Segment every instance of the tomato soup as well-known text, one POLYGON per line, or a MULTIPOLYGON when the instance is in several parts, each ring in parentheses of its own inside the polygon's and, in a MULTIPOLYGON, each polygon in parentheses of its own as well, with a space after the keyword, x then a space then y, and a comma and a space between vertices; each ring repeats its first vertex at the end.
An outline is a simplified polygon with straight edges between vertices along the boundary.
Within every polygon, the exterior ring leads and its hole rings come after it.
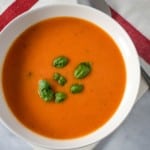
POLYGON ((124 92, 126 80, 126 72, 123 58, 118 47, 109 35, 99 27, 87 21, 76 18, 66 17, 57 17, 59 18, 54 18, 43 21, 34 25, 22 33, 15 41, 10 48, 5 60, 3 67, 3 87, 6 100, 10 108, 18 120, 29 129, 37 133, 50 138, 63 139, 68 139, 80 137, 88 134, 96 130, 101 127, 110 119, 117 109, 121 101, 124 92), (57 91, 61 91, 67 93, 67 99, 57 105, 54 101, 46 102, 41 99, 38 93, 38 81, 45 78, 53 87, 57 91), (92 70, 86 78, 82 79, 76 79, 73 74, 75 67, 81 62, 90 62, 91 64, 92 70), (55 68, 52 64, 54 58, 63 55, 70 59, 68 65, 63 68, 55 68), (56 81, 54 81, 52 77, 54 72, 58 72, 67 78, 67 83, 63 86, 58 85, 56 81), (70 86, 74 83, 81 83, 84 85, 84 89, 81 93, 73 94, 70 91, 70 86))

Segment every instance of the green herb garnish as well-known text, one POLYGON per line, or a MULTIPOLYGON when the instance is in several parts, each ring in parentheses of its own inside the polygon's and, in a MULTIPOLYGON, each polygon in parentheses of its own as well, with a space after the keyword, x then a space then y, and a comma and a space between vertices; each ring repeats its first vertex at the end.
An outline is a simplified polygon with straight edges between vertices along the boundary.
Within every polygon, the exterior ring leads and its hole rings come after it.
POLYGON ((70 89, 71 93, 75 94, 78 93, 82 92, 84 88, 83 84, 72 84, 70 89))
POLYGON ((53 78, 54 80, 58 81, 61 75, 60 73, 54 73, 53 78))
POLYGON ((53 79, 57 81, 59 85, 60 84, 62 86, 64 86, 66 84, 67 80, 66 78, 59 73, 54 73, 53 78, 53 79))
MULTIPOLYGON (((52 87, 51 86, 47 80, 39 80, 38 86, 38 90, 39 96, 46 102, 50 102, 48 101, 54 100, 55 103, 60 103, 64 101, 67 97, 67 94, 63 92, 57 92, 53 91, 52 87)), ((92 68, 91 64, 88 62, 80 62, 82 63, 78 64, 74 71, 74 77, 77 79, 82 79, 89 75, 90 71, 91 73, 92 68)), ((56 57, 53 61, 53 66, 57 68, 62 68, 66 66, 68 64, 69 60, 67 57, 63 56, 58 56, 60 57, 56 57)), ((59 85, 64 86, 67 82, 67 78, 62 75, 59 73, 57 72, 53 74, 53 78, 59 85)), ((73 94, 81 93, 84 89, 84 85, 82 84, 74 83, 76 84, 72 84, 70 88, 70 92, 73 94)), ((29 76, 32 75, 29 71, 29 76)))
POLYGON ((56 92, 55 95, 55 103, 59 103, 63 101, 67 98, 67 95, 63 92, 56 92))
POLYGON ((53 66, 57 68, 62 68, 66 66, 68 64, 69 60, 67 57, 63 56, 60 56, 56 58, 53 60, 53 66))
POLYGON ((38 86, 38 92, 40 97, 46 102, 48 102, 52 100, 53 98, 54 100, 54 92, 51 88, 50 83, 49 85, 48 81, 44 80, 40 80, 38 86))
POLYGON ((91 64, 88 62, 83 62, 81 63, 75 68, 74 75, 75 78, 80 79, 84 78, 90 73, 92 68, 91 69, 91 64))

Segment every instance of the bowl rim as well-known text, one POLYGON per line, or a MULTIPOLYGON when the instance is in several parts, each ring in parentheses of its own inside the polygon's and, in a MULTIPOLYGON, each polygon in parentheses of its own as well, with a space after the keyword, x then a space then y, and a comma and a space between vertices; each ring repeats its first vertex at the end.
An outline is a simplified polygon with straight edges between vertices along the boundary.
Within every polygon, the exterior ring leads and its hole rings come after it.
MULTIPOLYGON (((110 17, 100 11, 90 7, 77 4, 57 4, 53 5, 49 5, 38 8, 25 13, 17 17, 6 26, 2 31, 0 36, 1 36, 15 24, 20 20, 22 20, 27 17, 30 16, 34 15, 35 13, 50 9, 69 9, 70 11, 74 9, 80 9, 80 11, 87 11, 92 12, 104 18, 115 26, 118 30, 122 32, 122 34, 125 38, 129 45, 132 50, 133 58, 135 62, 134 66, 136 67, 135 71, 137 75, 134 78, 134 85, 131 85, 135 88, 131 94, 133 94, 127 98, 131 98, 130 102, 127 100, 120 104, 121 106, 123 105, 127 106, 124 109, 119 107, 116 112, 108 122, 101 127, 95 131, 85 136, 84 136, 77 138, 64 140, 54 139, 47 138, 33 132, 25 127, 18 121, 17 120, 14 115, 10 114, 13 119, 14 120, 20 124, 19 127, 24 130, 24 132, 16 130, 14 132, 14 126, 12 130, 12 125, 8 123, 8 119, 7 121, 2 114, 1 118, 1 122, 10 130, 15 134, 20 137, 29 142, 34 144, 45 148, 60 149, 72 149, 86 146, 94 143, 104 138, 110 134, 121 125, 121 123, 125 120, 132 108, 135 102, 135 101, 138 91, 140 83, 140 69, 139 64, 138 55, 135 48, 133 43, 128 35, 124 29, 115 21, 110 17), (122 117, 123 118, 119 117, 119 121, 114 119, 114 116, 118 115, 119 109, 123 109, 122 113, 122 117), (97 134, 99 130, 103 129, 101 128, 107 128, 108 131, 100 135, 99 134, 99 139, 97 134), (116 125, 110 127, 109 122, 111 121, 116 125), (42 142, 39 141, 41 140, 42 142)), ((5 99, 3 94, 0 89, 1 94, 0 103, 1 106, 1 99, 5 99)), ((7 112, 11 114, 11 111, 7 112)), ((128 91, 129 92, 130 88, 128 91)))

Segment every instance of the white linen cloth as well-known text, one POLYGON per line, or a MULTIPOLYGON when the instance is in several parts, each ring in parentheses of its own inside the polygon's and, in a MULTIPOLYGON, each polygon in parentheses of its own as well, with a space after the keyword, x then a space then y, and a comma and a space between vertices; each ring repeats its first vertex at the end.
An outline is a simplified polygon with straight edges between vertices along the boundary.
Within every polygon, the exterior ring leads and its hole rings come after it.
POLYGON ((118 13, 130 23, 146 37, 149 39, 150 39, 150 26, 149 28, 150 22, 150 0, 123 0, 125 1, 119 0, 106 0, 107 4, 110 6, 118 13))

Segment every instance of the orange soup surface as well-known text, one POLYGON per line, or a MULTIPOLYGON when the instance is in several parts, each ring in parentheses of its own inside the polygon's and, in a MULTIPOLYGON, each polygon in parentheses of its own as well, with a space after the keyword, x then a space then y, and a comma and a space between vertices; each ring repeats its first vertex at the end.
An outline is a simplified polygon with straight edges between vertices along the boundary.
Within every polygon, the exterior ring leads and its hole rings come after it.
POLYGON ((103 125, 110 119, 117 109, 121 101, 125 87, 126 77, 124 61, 118 47, 108 34, 95 25, 89 22, 75 18, 65 17, 59 17, 57 18, 49 19, 36 24, 28 29, 19 36, 12 45, 6 57, 3 68, 3 86, 5 97, 10 108, 18 120, 29 129, 44 136, 52 138, 63 139, 77 138, 88 134, 96 130, 103 125), (38 83, 40 79, 45 79, 51 83, 55 91, 61 91, 67 93, 67 99, 61 103, 58 104, 52 101, 50 102, 45 102, 38 96, 38 83), (90 62, 92 67, 91 73, 85 79, 76 79, 73 75, 74 70, 80 62, 90 62), (54 68, 52 64, 54 58, 62 55, 69 58, 69 62, 67 66, 61 69, 54 68), (63 86, 58 85, 56 81, 54 81, 52 77, 54 72, 58 72, 67 78, 67 83, 63 86), (73 94, 70 91, 70 86, 74 83, 81 83, 84 85, 84 89, 81 93, 73 94))

